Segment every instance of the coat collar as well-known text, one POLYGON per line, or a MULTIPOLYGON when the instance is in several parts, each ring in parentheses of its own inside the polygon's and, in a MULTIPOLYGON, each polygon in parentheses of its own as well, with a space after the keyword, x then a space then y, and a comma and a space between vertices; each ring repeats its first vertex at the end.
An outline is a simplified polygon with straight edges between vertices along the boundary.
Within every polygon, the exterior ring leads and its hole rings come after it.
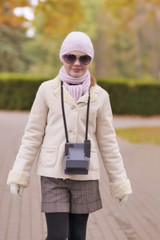
MULTIPOLYGON (((64 91, 64 101, 69 104, 73 106, 73 105, 76 106, 80 103, 87 103, 88 101, 88 92, 86 93, 81 97, 80 98, 76 103, 74 99, 75 98, 73 98, 65 87, 65 86, 63 87, 64 91)), ((96 82, 95 78, 91 76, 91 80, 90 95, 90 102, 92 102, 96 100, 98 96, 98 90, 99 92, 98 85, 97 86, 96 82)), ((60 99, 61 97, 61 81, 59 76, 58 76, 54 79, 53 84, 54 92, 56 97, 60 99)))

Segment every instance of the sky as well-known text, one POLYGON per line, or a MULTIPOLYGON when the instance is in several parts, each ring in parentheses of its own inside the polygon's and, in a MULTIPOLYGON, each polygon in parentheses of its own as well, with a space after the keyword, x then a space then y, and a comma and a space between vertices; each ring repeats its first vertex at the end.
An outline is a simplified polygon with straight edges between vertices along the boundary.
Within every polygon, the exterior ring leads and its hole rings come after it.
MULTIPOLYGON (((31 8, 27 7, 17 7, 16 9, 15 7, 14 13, 18 16, 23 16, 27 19, 29 20, 33 20, 34 16, 33 10, 31 8)), ((34 6, 36 6, 38 4, 38 0, 30 0, 31 4, 34 6)))
MULTIPOLYGON (((29 20, 33 20, 34 18, 34 14, 33 9, 32 9, 28 7, 18 7, 14 9, 14 11, 15 15, 19 16, 23 16, 27 19, 29 20)), ((29 27, 27 31, 27 36, 29 37, 33 37, 34 35, 34 29, 33 27, 29 27)), ((38 0, 31 0, 32 5, 35 6, 38 4, 38 0)))
POLYGON ((29 20, 33 20, 34 16, 33 10, 31 8, 27 7, 22 7, 24 8, 19 7, 17 8, 15 8, 14 11, 15 15, 18 16, 23 16, 27 19, 29 20))

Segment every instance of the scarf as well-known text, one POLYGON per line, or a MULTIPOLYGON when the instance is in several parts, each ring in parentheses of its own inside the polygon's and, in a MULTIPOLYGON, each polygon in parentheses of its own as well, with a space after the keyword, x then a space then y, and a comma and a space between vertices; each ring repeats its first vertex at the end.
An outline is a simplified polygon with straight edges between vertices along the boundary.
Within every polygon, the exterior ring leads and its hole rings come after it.
POLYGON ((87 92, 90 86, 90 72, 87 70, 85 74, 80 77, 76 78, 73 77, 68 74, 65 69, 64 66, 62 66, 59 72, 59 75, 61 80, 71 95, 75 100, 77 102, 79 98, 87 92))

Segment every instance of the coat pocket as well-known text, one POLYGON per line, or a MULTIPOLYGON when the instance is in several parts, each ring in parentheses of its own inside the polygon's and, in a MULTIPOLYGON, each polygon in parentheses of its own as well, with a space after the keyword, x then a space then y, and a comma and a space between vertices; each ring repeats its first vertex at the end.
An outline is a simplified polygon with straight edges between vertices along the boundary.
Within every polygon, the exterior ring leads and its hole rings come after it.
POLYGON ((93 171, 95 171, 99 170, 99 164, 98 153, 96 148, 91 148, 91 152, 90 165, 89 169, 93 171))
POLYGON ((58 152, 58 148, 57 146, 51 147, 42 146, 40 151, 39 154, 38 160, 40 165, 44 167, 54 167, 55 163, 56 164, 58 152))

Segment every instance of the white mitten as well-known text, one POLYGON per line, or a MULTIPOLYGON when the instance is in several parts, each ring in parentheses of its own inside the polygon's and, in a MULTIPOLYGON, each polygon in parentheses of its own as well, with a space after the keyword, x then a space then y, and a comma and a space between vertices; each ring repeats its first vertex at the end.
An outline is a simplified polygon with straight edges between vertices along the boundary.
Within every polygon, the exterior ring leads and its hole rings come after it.
POLYGON ((23 191, 24 190, 23 186, 17 184, 11 183, 10 186, 10 190, 11 194, 12 194, 20 199, 22 197, 23 191))
POLYGON ((110 189, 111 195, 115 198, 116 202, 120 203, 121 204, 122 204, 127 201, 128 197, 128 195, 132 193, 132 190, 131 185, 129 179, 126 179, 120 182, 110 183, 110 189))
POLYGON ((115 198, 116 203, 118 203, 121 207, 128 199, 128 195, 125 195, 121 198, 115 198))

